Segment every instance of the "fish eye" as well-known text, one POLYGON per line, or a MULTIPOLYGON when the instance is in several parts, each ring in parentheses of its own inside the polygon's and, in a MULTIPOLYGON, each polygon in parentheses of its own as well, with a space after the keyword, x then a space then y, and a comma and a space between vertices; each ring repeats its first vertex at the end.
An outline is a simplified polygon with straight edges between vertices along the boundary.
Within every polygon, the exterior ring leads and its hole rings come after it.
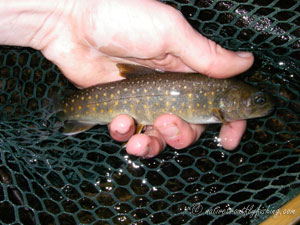
POLYGON ((260 105, 261 105, 265 104, 266 100, 266 96, 262 93, 259 93, 255 95, 254 98, 254 103, 260 105))

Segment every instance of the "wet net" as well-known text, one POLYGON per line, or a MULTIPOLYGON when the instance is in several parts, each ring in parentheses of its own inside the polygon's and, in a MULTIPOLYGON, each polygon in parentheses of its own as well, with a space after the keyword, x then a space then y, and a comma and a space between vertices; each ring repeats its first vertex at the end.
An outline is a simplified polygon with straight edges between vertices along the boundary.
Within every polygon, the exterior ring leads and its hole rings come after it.
POLYGON ((254 52, 256 59, 254 65, 248 72, 242 75, 246 82, 264 87, 277 98, 277 109, 270 117, 248 120, 248 127, 238 148, 232 152, 225 151, 219 145, 217 139, 219 125, 214 125, 209 127, 198 142, 188 148, 178 151, 168 148, 161 154, 153 159, 141 159, 127 155, 121 144, 110 139, 106 126, 97 126, 90 130, 79 135, 67 137, 61 134, 55 115, 50 114, 53 93, 62 93, 64 89, 72 87, 58 69, 37 51, 28 48, 0 47, 0 218, 0 223, 13 224, 159 224, 226 224, 230 223, 247 224, 257 224, 271 215, 263 209, 276 210, 300 192, 300 103, 299 99, 300 81, 300 39, 300 2, 296 0, 230 0, 226 1, 200 0, 163 1, 180 10, 196 30, 228 49, 254 52))

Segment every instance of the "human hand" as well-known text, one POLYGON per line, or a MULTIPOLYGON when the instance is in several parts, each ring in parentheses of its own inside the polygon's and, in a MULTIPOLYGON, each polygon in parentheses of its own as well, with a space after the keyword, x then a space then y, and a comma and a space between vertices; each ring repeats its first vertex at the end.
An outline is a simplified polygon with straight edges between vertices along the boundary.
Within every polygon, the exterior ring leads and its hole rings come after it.
MULTIPOLYGON (((79 87, 86 87, 101 83, 108 82, 120 79, 116 63, 136 63, 161 70, 189 72, 194 71, 210 76, 221 78, 229 77, 247 70, 253 64, 253 56, 249 53, 241 52, 235 53, 224 49, 215 43, 202 36, 191 27, 179 12, 171 7, 154 0, 91 0, 89 1, 65 1, 67 5, 72 3, 72 7, 65 7, 69 10, 53 12, 53 15, 60 15, 57 20, 49 18, 53 25, 51 31, 47 30, 49 36, 40 42, 38 47, 46 57, 58 65, 67 78, 79 87)), ((135 130, 134 120, 127 115, 121 115, 115 118, 109 125, 109 130, 112 137, 119 141, 125 141, 129 139, 127 146, 127 153, 144 157, 152 157, 160 153, 167 144, 177 149, 184 148, 196 141, 204 130, 202 125, 188 124, 173 114, 165 114, 157 117, 153 127, 148 127, 145 133, 132 136, 135 130)), ((220 133, 221 143, 225 149, 233 149, 238 145, 246 126, 246 121, 235 121, 222 126, 220 133)))

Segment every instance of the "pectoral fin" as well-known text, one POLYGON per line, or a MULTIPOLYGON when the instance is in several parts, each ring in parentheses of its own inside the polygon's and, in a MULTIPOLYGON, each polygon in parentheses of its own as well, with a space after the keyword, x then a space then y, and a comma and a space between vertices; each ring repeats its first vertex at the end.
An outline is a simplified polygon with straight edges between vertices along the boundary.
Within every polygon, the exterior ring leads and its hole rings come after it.
POLYGON ((220 120, 223 124, 226 124, 227 122, 224 118, 223 114, 222 113, 219 109, 215 108, 213 108, 212 111, 214 116, 220 120))
POLYGON ((74 135, 85 131, 91 128, 96 125, 96 124, 80 122, 78 121, 65 121, 64 124, 64 130, 63 134, 68 135, 74 135))
MULTIPOLYGON (((137 124, 137 126, 134 134, 138 134, 143 132, 144 125, 140 124, 137 124)), ((128 142, 127 142, 123 144, 122 143, 122 148, 126 148, 128 142)))
POLYGON ((144 126, 145 125, 139 124, 138 123, 135 131, 135 135, 136 134, 142 133, 144 126))

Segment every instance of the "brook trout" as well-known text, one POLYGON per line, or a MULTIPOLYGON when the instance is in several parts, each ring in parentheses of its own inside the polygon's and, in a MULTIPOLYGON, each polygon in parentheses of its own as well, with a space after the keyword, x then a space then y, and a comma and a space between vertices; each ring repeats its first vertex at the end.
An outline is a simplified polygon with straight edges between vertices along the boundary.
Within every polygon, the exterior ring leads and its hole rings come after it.
POLYGON ((59 107, 60 111, 58 115, 65 125, 64 134, 71 135, 87 130, 97 124, 107 124, 111 122, 114 117, 120 114, 127 114, 134 118, 138 124, 147 125, 151 125, 160 114, 167 113, 172 113, 177 115, 189 123, 200 124, 220 123, 222 122, 253 118, 264 116, 270 113, 274 106, 274 102, 271 96, 255 87, 247 84, 234 78, 226 79, 217 79, 194 73, 165 72, 161 72, 140 66, 128 64, 117 64, 120 74, 126 78, 122 80, 98 85, 78 91, 73 94, 66 97, 61 103, 59 107))

